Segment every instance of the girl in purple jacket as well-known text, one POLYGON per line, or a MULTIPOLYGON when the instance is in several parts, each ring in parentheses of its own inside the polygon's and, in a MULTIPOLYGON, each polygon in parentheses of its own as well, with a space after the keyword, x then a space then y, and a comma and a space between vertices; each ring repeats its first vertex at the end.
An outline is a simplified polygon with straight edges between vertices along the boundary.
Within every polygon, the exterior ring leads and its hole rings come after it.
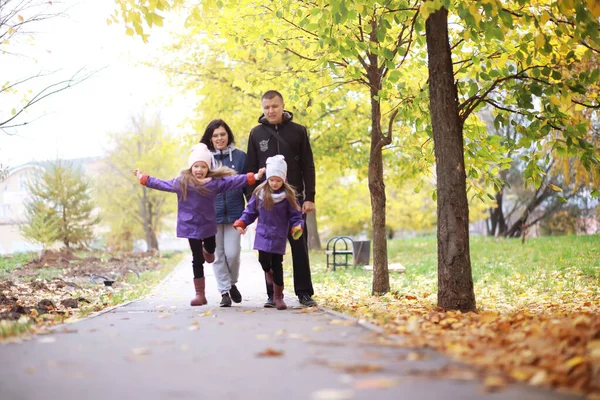
POLYGON ((234 223, 234 227, 242 234, 246 232, 246 227, 252 223, 258 218, 254 243, 254 249, 259 251, 259 261, 265 273, 267 284, 273 284, 273 299, 278 310, 283 310, 287 308, 283 298, 284 283, 283 278, 283 256, 285 252, 288 233, 291 227, 292 236, 296 241, 303 233, 303 223, 302 214, 296 200, 295 190, 285 182, 287 173, 287 165, 282 155, 277 155, 266 160, 266 168, 267 180, 256 188, 241 217, 234 223))
POLYGON ((179 177, 166 181, 144 174, 138 169, 134 169, 134 174, 139 180, 141 184, 149 188, 176 193, 178 198, 177 237, 188 238, 193 257, 192 263, 194 276, 194 284, 196 296, 190 302, 190 306, 199 306, 207 304, 205 293, 204 262, 213 263, 216 244, 215 237, 217 230, 215 211, 215 200, 217 194, 255 183, 257 179, 261 179, 264 173, 264 168, 255 174, 236 175, 235 171, 226 167, 210 170, 212 155, 205 144, 201 143, 193 146, 188 159, 188 168, 182 171, 179 177))

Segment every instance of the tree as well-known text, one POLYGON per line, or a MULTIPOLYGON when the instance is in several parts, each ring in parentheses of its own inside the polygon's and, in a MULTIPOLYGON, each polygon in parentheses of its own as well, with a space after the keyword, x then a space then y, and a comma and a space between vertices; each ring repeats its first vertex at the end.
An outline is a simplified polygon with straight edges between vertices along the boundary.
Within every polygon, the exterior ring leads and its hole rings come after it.
POLYGON ((95 205, 91 197, 90 183, 80 168, 76 167, 73 163, 59 159, 45 165, 33 175, 26 186, 32 197, 26 204, 28 220, 24 232, 30 239, 40 242, 46 246, 56 241, 60 241, 68 248, 85 245, 93 238, 93 227, 99 222, 100 218, 94 214, 95 205))
MULTIPOLYGON (((430 105, 435 143, 438 177, 438 306, 472 312, 475 308, 468 241, 468 206, 463 194, 465 175, 463 160, 463 125, 469 115, 485 102, 501 112, 496 116, 495 124, 504 124, 511 113, 527 116, 527 126, 519 125, 516 130, 527 134, 525 140, 517 145, 521 147, 541 141, 551 133, 557 133, 554 146, 578 154, 588 168, 597 161, 596 155, 585 140, 587 124, 582 123, 579 113, 569 109, 575 105, 597 107, 597 99, 587 99, 577 86, 590 82, 588 76, 598 76, 598 69, 574 81, 568 74, 565 80, 561 72, 565 62, 594 57, 592 44, 599 44, 598 23, 600 8, 592 1, 589 7, 569 1, 547 4, 540 2, 529 8, 521 7, 525 1, 488 2, 457 2, 455 10, 465 19, 464 29, 455 46, 451 47, 448 32, 448 13, 449 1, 440 2, 428 1, 424 13, 427 20, 427 46, 430 64, 430 105), (478 65, 476 71, 478 78, 487 78, 485 84, 480 84, 479 80, 456 83, 452 59, 455 47, 463 42, 466 53, 478 51, 469 40, 478 43, 485 37, 488 50, 495 49, 485 65, 478 65), (459 105, 459 87, 469 86, 469 97, 459 105), (580 54, 571 51, 565 54, 554 49, 553 42, 565 47, 569 51, 575 46, 580 54), (532 94, 540 97, 542 111, 534 105, 532 94), (514 15, 524 24, 513 28, 512 21, 514 15), (511 35, 525 38, 525 42, 507 40, 511 35), (482 21, 493 28, 482 32, 482 21), (533 55, 529 40, 535 39, 533 55), (491 62, 495 58, 500 58, 500 63, 491 62), (497 95, 504 100, 498 103, 497 95)), ((536 152, 528 162, 524 175, 538 188, 542 185, 543 173, 536 161, 539 156, 536 152)), ((481 63, 481 53, 476 58, 468 59, 458 70, 481 63)))
MULTIPOLYGON (((0 130, 6 133, 10 133, 10 129, 26 125, 31 122, 23 118, 26 111, 37 103, 52 95, 74 86, 88 79, 94 72, 88 73, 81 69, 69 77, 47 85, 47 78, 55 73, 42 71, 29 76, 16 78, 2 83, 0 87, 0 101, 3 105, 0 115, 0 130)), ((62 14, 51 1, 37 0, 5 0, 0 2, 0 54, 4 57, 2 63, 8 63, 8 58, 16 55, 11 49, 10 45, 13 41, 17 41, 22 36, 34 36, 33 26, 46 20, 58 17, 62 14)))
POLYGON ((184 153, 178 139, 171 136, 166 132, 158 116, 151 119, 141 116, 131 118, 131 131, 114 134, 111 141, 111 147, 103 163, 103 172, 96 182, 95 187, 99 203, 103 210, 104 219, 110 228, 106 234, 107 242, 112 248, 124 250, 130 249, 135 239, 142 239, 146 241, 148 251, 159 249, 157 235, 161 231, 165 229, 165 217, 175 212, 177 200, 175 195, 146 188, 140 184, 131 173, 137 166, 144 172, 163 179, 170 179, 176 176, 184 166, 184 153))
POLYGON ((25 239, 34 243, 40 243, 46 249, 53 245, 60 237, 60 232, 59 225, 60 219, 55 209, 51 208, 43 199, 37 199, 26 205, 25 219, 29 222, 21 226, 20 230, 25 239))

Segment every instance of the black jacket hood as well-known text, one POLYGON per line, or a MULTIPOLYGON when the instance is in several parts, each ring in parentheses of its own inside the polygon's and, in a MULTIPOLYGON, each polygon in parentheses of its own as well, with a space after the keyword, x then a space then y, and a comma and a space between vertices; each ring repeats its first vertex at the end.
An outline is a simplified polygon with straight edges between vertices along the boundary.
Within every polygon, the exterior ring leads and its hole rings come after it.
MULTIPOLYGON (((293 117, 293 113, 285 110, 283 111, 282 120, 282 124, 288 123, 288 122, 292 121, 293 117)), ((271 125, 263 113, 258 119, 258 122, 261 124, 271 125)))

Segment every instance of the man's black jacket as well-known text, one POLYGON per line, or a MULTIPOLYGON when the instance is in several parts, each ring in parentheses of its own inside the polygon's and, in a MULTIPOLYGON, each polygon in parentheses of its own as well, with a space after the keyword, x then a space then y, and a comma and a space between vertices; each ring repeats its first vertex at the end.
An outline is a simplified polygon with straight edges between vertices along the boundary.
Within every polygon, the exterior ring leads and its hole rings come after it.
MULTIPOLYGON (((279 154, 283 155, 287 164, 287 179, 289 184, 295 188, 301 200, 314 202, 315 196, 315 169, 312 151, 309 141, 307 131, 305 127, 292 121, 294 115, 290 112, 284 110, 282 123, 277 125, 271 125, 263 114, 258 120, 260 124, 252 129, 248 140, 247 159, 247 172, 256 172, 261 168, 266 167, 266 158, 279 154), (276 139, 276 133, 280 136, 281 140, 276 139)), ((253 188, 248 193, 252 193, 253 188)))

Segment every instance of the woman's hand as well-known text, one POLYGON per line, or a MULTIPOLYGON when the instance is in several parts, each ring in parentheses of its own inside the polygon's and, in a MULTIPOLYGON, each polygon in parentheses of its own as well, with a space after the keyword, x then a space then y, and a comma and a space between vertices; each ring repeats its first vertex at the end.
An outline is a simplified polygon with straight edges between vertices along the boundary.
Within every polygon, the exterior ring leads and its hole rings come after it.
POLYGON ((238 226, 239 227, 234 228, 241 234, 245 234, 246 233, 246 229, 243 228, 238 226))
POLYGON ((260 180, 264 176, 266 169, 267 168, 262 168, 256 173, 255 174, 255 180, 260 180))
POLYGON ((133 172, 133 174, 138 180, 142 177, 142 173, 140 169, 139 168, 135 168, 133 172))

